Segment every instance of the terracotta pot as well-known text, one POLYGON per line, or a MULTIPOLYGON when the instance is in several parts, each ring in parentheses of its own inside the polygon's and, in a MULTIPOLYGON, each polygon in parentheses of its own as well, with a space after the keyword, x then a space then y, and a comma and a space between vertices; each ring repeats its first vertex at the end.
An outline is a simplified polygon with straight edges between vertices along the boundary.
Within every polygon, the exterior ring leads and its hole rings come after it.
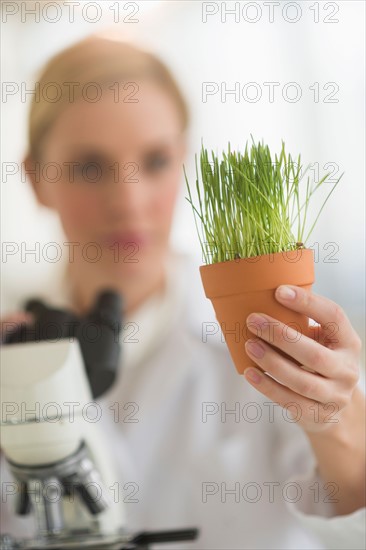
POLYGON ((290 284, 298 286, 310 291, 314 280, 314 267, 313 250, 301 248, 296 250, 222 262, 213 264, 200 266, 200 272, 206 297, 211 300, 226 343, 237 370, 241 375, 248 366, 258 366, 245 352, 245 343, 248 339, 257 340, 257 336, 247 328, 246 319, 249 314, 254 312, 267 314, 304 334, 309 335, 309 318, 282 306, 275 298, 275 289, 282 284, 290 284))

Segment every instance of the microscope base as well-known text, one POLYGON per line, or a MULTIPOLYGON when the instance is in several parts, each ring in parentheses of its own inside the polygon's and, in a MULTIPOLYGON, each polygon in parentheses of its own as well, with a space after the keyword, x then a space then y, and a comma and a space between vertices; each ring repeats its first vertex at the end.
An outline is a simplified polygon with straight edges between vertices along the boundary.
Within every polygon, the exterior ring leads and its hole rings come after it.
POLYGON ((2 535, 0 542, 0 550, 57 550, 80 549, 85 548, 92 550, 149 550, 151 544, 185 541, 194 541, 198 536, 198 529, 194 528, 187 529, 166 531, 148 532, 144 532, 137 534, 128 534, 112 536, 108 537, 95 535, 76 536, 70 537, 59 537, 52 539, 43 539, 18 541, 7 535, 2 535))

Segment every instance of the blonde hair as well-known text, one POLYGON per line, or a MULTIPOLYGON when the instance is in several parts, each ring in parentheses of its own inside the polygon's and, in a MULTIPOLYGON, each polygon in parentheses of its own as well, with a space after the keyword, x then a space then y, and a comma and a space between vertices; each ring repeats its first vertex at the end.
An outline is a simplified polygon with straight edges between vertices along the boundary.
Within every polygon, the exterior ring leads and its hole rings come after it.
POLYGON ((188 109, 184 98, 175 80, 166 65, 152 53, 142 50, 131 44, 93 36, 83 40, 62 51, 50 59, 43 69, 36 85, 36 93, 32 100, 29 117, 29 132, 28 136, 29 146, 28 154, 35 160, 40 158, 43 140, 57 118, 67 105, 82 97, 85 86, 94 85, 101 87, 109 87, 117 82, 126 81, 133 79, 151 79, 171 94, 180 114, 183 132, 188 125, 189 119, 188 109), (49 93, 50 88, 53 92, 49 93))

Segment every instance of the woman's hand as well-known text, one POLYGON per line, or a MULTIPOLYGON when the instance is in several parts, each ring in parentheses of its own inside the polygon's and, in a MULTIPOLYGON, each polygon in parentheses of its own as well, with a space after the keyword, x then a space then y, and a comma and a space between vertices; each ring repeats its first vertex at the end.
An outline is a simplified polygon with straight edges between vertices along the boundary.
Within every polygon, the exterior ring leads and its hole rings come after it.
POLYGON ((0 343, 4 343, 7 337, 19 328, 22 323, 30 324, 34 321, 34 317, 31 313, 23 311, 18 311, 7 315, 0 320, 0 343))
POLYGON ((311 328, 312 336, 305 336, 265 314, 265 323, 261 324, 251 315, 247 318, 248 328, 259 336, 258 343, 264 352, 259 358, 250 353, 250 343, 246 343, 246 350, 259 367, 246 369, 244 375, 250 383, 271 400, 288 409, 289 416, 304 428, 317 460, 317 468, 324 481, 336 484, 337 490, 335 509, 338 514, 348 514, 365 506, 365 462, 366 458, 365 437, 366 400, 363 391, 358 387, 361 341, 342 308, 332 301, 293 285, 277 287, 276 297, 280 303, 293 310, 306 315, 320 324, 311 328), (287 289, 294 290, 293 298, 279 291, 287 289))
POLYGON ((311 327, 311 336, 306 336, 265 314, 263 322, 258 319, 256 314, 252 314, 247 318, 248 328, 257 337, 246 343, 246 351, 261 369, 248 368, 244 373, 247 380, 258 390, 273 401, 288 409, 289 417, 294 419, 306 432, 314 433, 335 427, 342 416, 342 411, 351 404, 359 376, 360 353, 362 346, 361 341, 341 307, 334 302, 322 296, 314 294, 295 285, 277 287, 275 296, 282 305, 307 316, 316 321, 320 325, 311 327), (292 288, 294 296, 286 295, 280 291, 292 288))

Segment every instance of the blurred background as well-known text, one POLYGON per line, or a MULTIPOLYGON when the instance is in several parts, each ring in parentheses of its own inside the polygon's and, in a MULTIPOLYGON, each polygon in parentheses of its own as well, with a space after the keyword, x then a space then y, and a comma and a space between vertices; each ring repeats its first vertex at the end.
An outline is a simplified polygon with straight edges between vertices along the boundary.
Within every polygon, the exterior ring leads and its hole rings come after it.
MULTIPOLYGON (((365 3, 360 1, 314 2, 307 1, 207 2, 180 0, 121 2, 81 2, 1 2, 2 32, 2 146, 1 243, 25 243, 28 251, 51 241, 62 243, 64 239, 59 223, 52 213, 37 205, 20 167, 27 145, 26 123, 30 94, 21 95, 20 88, 31 90, 37 78, 37 72, 51 55, 88 34, 97 32, 112 39, 130 40, 157 53, 169 66, 185 93, 191 109, 191 124, 186 168, 190 181, 194 182, 194 154, 199 152, 202 139, 206 147, 221 152, 230 140, 232 148, 244 148, 252 133, 256 141, 264 139, 273 152, 278 152, 284 139, 288 153, 301 154, 304 166, 310 164, 316 180, 331 170, 334 181, 344 172, 343 177, 330 198, 307 245, 315 250, 316 268, 315 291, 341 304, 363 341, 365 333, 365 58, 365 3)), ((2 315, 19 305, 19 298, 36 294, 50 277, 57 276, 59 265, 28 255, 26 261, 17 253, 2 259, 1 270, 2 315)), ((182 171, 182 186, 172 234, 173 246, 194 255, 198 265, 203 264, 191 208, 185 199, 186 190, 182 171)), ((324 189, 310 209, 309 220, 313 220, 328 191, 324 189)))

